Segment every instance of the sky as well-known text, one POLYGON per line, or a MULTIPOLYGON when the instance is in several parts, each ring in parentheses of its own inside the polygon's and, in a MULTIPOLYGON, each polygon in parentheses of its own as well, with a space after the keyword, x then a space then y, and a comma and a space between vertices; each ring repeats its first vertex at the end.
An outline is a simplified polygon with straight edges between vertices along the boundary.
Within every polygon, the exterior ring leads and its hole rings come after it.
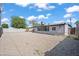
POLYGON ((43 22, 46 24, 51 24, 62 23, 66 22, 64 23, 70 23, 70 19, 71 17, 72 26, 75 26, 74 22, 75 23, 78 19, 79 21, 79 15, 78 17, 79 13, 79 4, 77 3, 26 3, 28 4, 24 3, 4 3, 2 7, 3 8, 2 17, 2 21, 1 19, 2 25, 4 23, 8 23, 10 27, 11 23, 11 17, 14 16, 18 16, 22 18, 25 18, 27 22, 28 25, 31 26, 31 24, 29 24, 29 21, 35 20, 36 21, 39 23, 42 21, 43 22))

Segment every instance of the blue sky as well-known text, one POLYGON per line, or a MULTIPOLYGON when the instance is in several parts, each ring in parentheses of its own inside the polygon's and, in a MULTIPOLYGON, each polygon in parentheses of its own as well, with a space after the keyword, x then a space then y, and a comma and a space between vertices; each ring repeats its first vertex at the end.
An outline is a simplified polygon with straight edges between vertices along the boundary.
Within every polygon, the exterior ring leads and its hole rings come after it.
MULTIPOLYGON (((75 21, 79 20, 79 15, 78 17, 79 13, 79 4, 77 3, 36 3, 32 4, 34 3, 30 4, 31 3, 26 4, 14 3, 4 3, 3 6, 2 19, 2 23, 6 23, 5 22, 9 24, 9 27, 11 22, 11 17, 14 16, 18 16, 22 18, 24 18, 28 21, 35 20, 39 23, 42 21, 46 24, 50 23, 48 24, 59 23, 64 22, 69 23, 70 21, 69 20, 70 16, 72 18, 72 22, 74 26, 75 21)), ((29 27, 31 24, 28 23, 29 27)))

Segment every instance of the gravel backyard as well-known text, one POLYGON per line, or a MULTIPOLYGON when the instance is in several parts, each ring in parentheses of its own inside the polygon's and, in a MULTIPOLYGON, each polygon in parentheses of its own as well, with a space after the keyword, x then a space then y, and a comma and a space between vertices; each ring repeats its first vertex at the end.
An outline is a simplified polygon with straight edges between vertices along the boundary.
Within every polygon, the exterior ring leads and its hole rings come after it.
POLYGON ((63 35, 62 37, 62 35, 58 36, 54 35, 56 36, 52 35, 43 34, 28 32, 4 32, 1 38, 0 39, 0 55, 5 56, 40 56, 49 55, 47 56, 54 55, 79 55, 79 49, 75 49, 78 47, 79 47, 79 41, 77 40, 68 40, 67 41, 66 36, 63 35), (76 52, 71 52, 71 51, 75 51, 76 52), (76 54, 77 51, 78 53, 76 54), (67 53, 68 52, 70 53, 67 53))
POLYGON ((29 32, 4 32, 1 38, 0 39, 0 55, 14 55, 12 56, 18 55, 23 56, 28 55, 26 56, 37 55, 44 55, 45 51, 47 51, 51 49, 51 48, 55 46, 66 37, 62 36, 56 36, 41 34, 29 32))

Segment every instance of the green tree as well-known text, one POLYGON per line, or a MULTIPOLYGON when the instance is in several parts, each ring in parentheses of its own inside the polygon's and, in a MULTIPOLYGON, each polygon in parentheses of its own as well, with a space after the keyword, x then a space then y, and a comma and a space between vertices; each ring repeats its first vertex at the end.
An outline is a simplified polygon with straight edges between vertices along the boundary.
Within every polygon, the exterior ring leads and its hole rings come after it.
POLYGON ((3 28, 8 28, 8 24, 5 23, 3 24, 2 25, 3 28))
POLYGON ((29 23, 32 24, 32 27, 36 26, 40 26, 42 24, 40 24, 35 20, 30 20, 29 23))
POLYGON ((79 20, 75 22, 77 23, 75 24, 79 24, 79 20))
POLYGON ((33 25, 31 26, 34 27, 34 24, 37 22, 34 20, 29 20, 29 23, 33 25))
POLYGON ((27 25, 25 19, 18 16, 13 16, 12 18, 11 25, 12 27, 17 28, 27 28, 27 25))
POLYGON ((34 21, 33 26, 40 26, 42 25, 37 22, 35 22, 34 21))

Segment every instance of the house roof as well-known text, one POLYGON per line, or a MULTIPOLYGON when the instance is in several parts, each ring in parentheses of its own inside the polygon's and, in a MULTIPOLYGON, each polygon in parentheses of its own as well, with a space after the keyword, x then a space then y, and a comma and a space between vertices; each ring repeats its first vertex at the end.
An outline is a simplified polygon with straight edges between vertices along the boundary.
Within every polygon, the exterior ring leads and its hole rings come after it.
POLYGON ((65 25, 67 23, 58 23, 56 24, 52 24, 48 26, 54 26, 65 25))
POLYGON ((75 22, 77 23, 75 24, 79 24, 79 20, 75 22))
MULTIPOLYGON (((59 23, 57 24, 46 25, 41 25, 44 26, 58 26, 67 24, 68 23, 59 23)), ((68 26, 72 27, 71 26, 71 25, 68 24, 68 26)), ((33 26, 36 27, 41 27, 39 26, 33 26)))

